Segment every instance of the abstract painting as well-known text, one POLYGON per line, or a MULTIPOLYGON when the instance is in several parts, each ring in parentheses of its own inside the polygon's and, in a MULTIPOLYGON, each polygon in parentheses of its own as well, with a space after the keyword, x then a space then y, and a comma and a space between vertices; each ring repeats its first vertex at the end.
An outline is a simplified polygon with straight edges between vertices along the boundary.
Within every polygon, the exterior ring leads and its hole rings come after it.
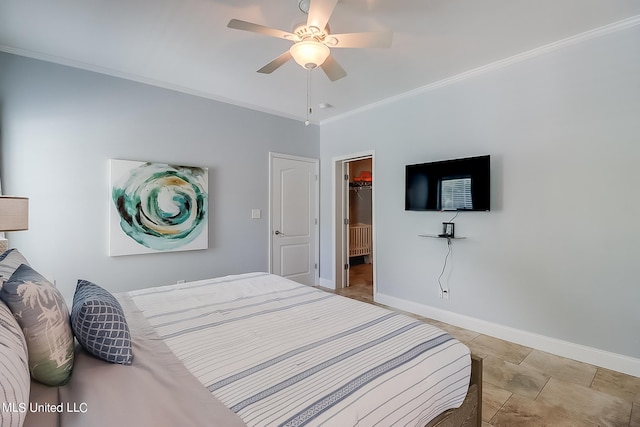
POLYGON ((183 166, 160 163, 110 159, 111 182, 110 201, 110 236, 109 255, 113 256, 178 251, 208 249, 208 168, 183 166))

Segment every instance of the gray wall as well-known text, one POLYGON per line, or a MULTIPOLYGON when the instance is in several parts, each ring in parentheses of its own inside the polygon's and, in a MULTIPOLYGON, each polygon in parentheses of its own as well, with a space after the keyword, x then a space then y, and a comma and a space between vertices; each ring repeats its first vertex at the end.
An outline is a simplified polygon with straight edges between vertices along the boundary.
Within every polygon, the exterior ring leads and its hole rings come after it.
POLYGON ((30 230, 9 234, 10 244, 19 248, 39 272, 55 280, 66 297, 72 297, 77 278, 88 279, 116 291, 173 283, 180 279, 192 280, 234 273, 268 270, 268 151, 319 158, 319 130, 317 126, 305 127, 302 123, 168 90, 63 66, 0 53, 0 117, 2 152, 2 187, 5 193, 30 197, 30 230), (209 167, 209 250, 116 257, 108 257, 109 158, 164 162, 209 167), (262 219, 251 220, 251 208, 262 209, 262 219))
POLYGON ((381 294, 540 335, 639 358, 640 292, 640 200, 638 188, 640 181, 640 30, 638 26, 539 56, 322 125, 321 132, 321 252, 321 277, 331 282, 332 158, 375 149, 375 206, 377 291, 381 294), (449 272, 442 279, 451 291, 451 300, 439 300, 437 279, 443 265, 447 245, 443 240, 418 238, 419 233, 437 233, 453 213, 404 211, 404 169, 406 164, 485 154, 492 155, 492 211, 462 213, 456 220, 455 232, 468 238, 454 242, 449 272))

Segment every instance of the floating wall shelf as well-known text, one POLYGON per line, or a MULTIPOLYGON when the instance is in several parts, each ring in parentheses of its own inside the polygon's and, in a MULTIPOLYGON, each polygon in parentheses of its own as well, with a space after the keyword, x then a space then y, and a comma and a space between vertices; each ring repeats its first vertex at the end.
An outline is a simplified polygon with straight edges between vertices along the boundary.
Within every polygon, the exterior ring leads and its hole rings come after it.
POLYGON ((422 237, 432 238, 447 239, 451 239, 455 240, 462 239, 466 239, 466 237, 460 236, 451 237, 435 235, 433 234, 420 234, 417 236, 422 237))

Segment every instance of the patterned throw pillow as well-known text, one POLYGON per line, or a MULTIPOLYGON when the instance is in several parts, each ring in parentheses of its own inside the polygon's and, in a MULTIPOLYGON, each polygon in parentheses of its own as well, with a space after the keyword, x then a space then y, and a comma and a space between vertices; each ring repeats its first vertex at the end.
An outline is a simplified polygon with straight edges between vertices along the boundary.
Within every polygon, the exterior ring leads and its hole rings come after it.
POLYGON ((24 257, 17 249, 13 248, 6 251, 0 255, 0 287, 2 287, 2 284, 9 279, 16 269, 22 264, 30 265, 24 257))
POLYGON ((29 359, 29 367, 32 378, 44 384, 54 386, 66 383, 70 377, 73 365, 74 347, 73 335, 69 322, 69 313, 63 297, 57 289, 28 265, 22 264, 16 270, 0 291, 0 298, 7 304, 21 328, 26 339, 29 359))
POLYGON ((98 285, 85 280, 79 280, 77 286, 74 297, 71 315, 71 322, 74 333, 80 344, 91 354, 107 362, 130 365, 133 359, 129 329, 122 307, 112 294, 98 285))
POLYGON ((4 406, 0 412, 0 426, 18 427, 23 425, 29 403, 30 379, 27 350, 25 339, 21 329, 7 306, 0 300, 0 395, 4 406))

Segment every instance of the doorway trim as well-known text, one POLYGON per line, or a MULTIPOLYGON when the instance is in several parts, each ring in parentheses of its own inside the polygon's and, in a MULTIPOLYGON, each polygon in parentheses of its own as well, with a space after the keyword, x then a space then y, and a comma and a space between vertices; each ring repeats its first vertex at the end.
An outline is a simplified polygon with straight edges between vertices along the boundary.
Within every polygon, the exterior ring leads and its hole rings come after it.
POLYGON ((273 224, 272 187, 273 183, 272 180, 273 162, 274 158, 280 158, 310 163, 314 164, 315 170, 315 210, 314 241, 315 255, 314 259, 315 265, 310 267, 315 268, 314 275, 314 284, 317 286, 319 282, 319 274, 320 270, 319 259, 320 255, 319 234, 320 195, 319 190, 319 159, 278 153, 274 152, 269 152, 269 168, 268 172, 269 176, 268 207, 268 231, 269 235, 268 242, 268 272, 273 273, 273 269, 272 265, 273 261, 273 241, 274 235, 273 224))
POLYGON ((375 161, 375 150, 369 150, 335 157, 332 158, 332 249, 332 269, 334 276, 334 289, 340 289, 346 286, 345 275, 349 273, 345 271, 344 266, 349 261, 345 243, 347 238, 344 221, 346 219, 345 204, 345 197, 348 197, 348 184, 345 185, 344 175, 347 164, 352 161, 371 158, 372 162, 372 231, 373 254, 372 257, 373 266, 373 294, 376 295, 377 281, 376 273, 377 267, 377 253, 376 246, 377 242, 376 233, 376 201, 375 194, 376 184, 375 161))

